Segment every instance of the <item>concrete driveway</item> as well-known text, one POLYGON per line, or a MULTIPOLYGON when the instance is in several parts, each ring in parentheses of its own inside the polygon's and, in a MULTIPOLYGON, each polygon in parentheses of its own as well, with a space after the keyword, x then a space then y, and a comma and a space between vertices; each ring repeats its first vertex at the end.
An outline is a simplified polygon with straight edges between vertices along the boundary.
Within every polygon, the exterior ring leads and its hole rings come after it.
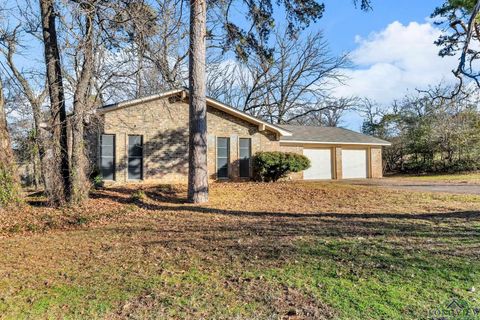
POLYGON ((416 181, 394 178, 385 178, 381 179, 373 179, 351 180, 342 180, 342 183, 352 184, 353 185, 376 186, 390 189, 401 190, 406 190, 424 192, 438 192, 458 194, 465 194, 480 195, 480 184, 459 183, 439 182, 430 182, 416 181))

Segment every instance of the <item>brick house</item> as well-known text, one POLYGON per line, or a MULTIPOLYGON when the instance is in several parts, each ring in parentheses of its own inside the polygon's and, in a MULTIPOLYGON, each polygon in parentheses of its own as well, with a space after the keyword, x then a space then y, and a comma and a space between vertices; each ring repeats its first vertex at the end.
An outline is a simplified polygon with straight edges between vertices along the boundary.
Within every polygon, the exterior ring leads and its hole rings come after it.
MULTIPOLYGON (((260 151, 283 151, 304 154, 312 160, 312 167, 304 172, 291 175, 292 179, 382 178, 382 146, 390 145, 386 141, 344 129, 298 126, 277 126, 254 117, 213 99, 207 98, 208 162, 209 179, 248 179, 252 174, 250 157, 260 151)), ((104 180, 118 182, 141 181, 167 183, 186 182, 188 171, 188 91, 184 89, 176 89, 152 96, 104 106, 98 110, 101 121, 100 130, 96 132, 95 157, 104 180)))

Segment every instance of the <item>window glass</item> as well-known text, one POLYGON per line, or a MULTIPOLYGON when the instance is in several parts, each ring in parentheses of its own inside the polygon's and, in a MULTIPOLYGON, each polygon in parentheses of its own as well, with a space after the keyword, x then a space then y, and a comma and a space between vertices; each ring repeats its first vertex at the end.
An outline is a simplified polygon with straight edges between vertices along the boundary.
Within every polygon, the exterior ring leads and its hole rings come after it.
POLYGON ((101 136, 100 167, 100 171, 101 175, 104 180, 115 180, 115 136, 113 135, 104 134, 101 136))
POLYGON ((217 178, 224 178, 228 177, 229 154, 229 138, 217 138, 217 178))

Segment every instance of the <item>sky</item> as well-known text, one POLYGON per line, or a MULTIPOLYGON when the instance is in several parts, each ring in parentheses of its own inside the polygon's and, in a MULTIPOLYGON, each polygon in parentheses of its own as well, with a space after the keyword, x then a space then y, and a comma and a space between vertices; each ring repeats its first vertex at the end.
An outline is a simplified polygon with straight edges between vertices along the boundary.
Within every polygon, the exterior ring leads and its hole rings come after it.
MULTIPOLYGON (((340 86, 332 92, 335 96, 342 97, 354 96, 367 97, 387 106, 395 99, 399 99, 409 92, 414 93, 416 89, 425 89, 442 81, 446 83, 454 81, 451 71, 457 63, 456 57, 442 58, 438 56, 438 47, 433 44, 442 31, 430 21, 430 15, 436 7, 442 4, 443 0, 372 0, 373 11, 364 12, 353 6, 353 0, 323 0, 326 7, 324 16, 307 30, 313 32, 322 31, 331 48, 332 54, 339 55, 349 51, 352 67, 343 71, 348 77, 344 86, 340 86)), ((355 130, 360 130, 362 119, 354 112, 348 112, 340 125, 355 130)), ((39 63, 42 56, 40 48, 36 56, 38 60, 29 56, 24 63, 39 63)))
MULTIPOLYGON (((425 0, 373 0, 373 10, 369 12, 364 12, 353 7, 352 0, 325 0, 326 9, 324 17, 310 29, 323 31, 333 53, 338 54, 349 51, 352 62, 352 69, 344 70, 348 77, 345 85, 336 89, 334 94, 338 96, 353 96, 367 97, 387 106, 394 100, 402 98, 405 94, 414 93, 416 89, 425 89, 442 81, 446 83, 454 81, 451 72, 457 62, 456 57, 442 58, 438 56, 438 47, 433 44, 442 31, 430 21, 430 15, 437 6, 441 5, 443 1, 425 0)), ((342 125, 354 130, 359 130, 361 126, 361 117, 350 111, 345 117, 342 125)))

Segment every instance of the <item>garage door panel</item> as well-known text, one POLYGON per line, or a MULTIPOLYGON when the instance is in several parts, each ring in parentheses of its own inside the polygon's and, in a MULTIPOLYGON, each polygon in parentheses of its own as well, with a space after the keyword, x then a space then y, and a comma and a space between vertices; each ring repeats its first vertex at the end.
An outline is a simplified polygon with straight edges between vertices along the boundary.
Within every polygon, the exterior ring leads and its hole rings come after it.
POLYGON ((363 149, 342 149, 342 177, 345 179, 354 179, 367 178, 367 150, 363 149))
POLYGON ((304 180, 321 179, 332 179, 332 163, 331 148, 326 148, 320 149, 304 149, 304 155, 310 159, 311 163, 311 167, 304 171, 304 180))

